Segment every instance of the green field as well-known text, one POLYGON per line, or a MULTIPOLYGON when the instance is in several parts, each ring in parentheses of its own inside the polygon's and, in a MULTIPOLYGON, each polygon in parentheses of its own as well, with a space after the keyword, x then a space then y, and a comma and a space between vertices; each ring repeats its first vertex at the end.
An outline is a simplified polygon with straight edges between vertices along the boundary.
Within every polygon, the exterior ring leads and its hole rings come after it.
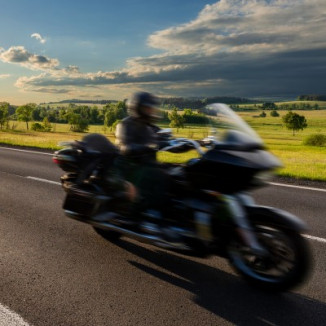
MULTIPOLYGON (((244 112, 239 113, 256 131, 263 139, 268 149, 278 157, 282 162, 285 167, 277 171, 277 175, 314 180, 321 180, 326 181, 326 147, 315 147, 302 145, 304 138, 311 134, 320 133, 326 134, 326 111, 322 110, 306 111, 298 111, 298 113, 305 116, 308 123, 308 127, 292 136, 292 131, 286 129, 282 122, 282 117, 288 111, 279 111, 281 117, 270 117, 268 110, 266 118, 256 117, 260 111, 244 112)), ((24 122, 10 122, 10 128, 15 124, 15 130, 0 131, 0 143, 5 144, 37 147, 51 149, 58 149, 58 142, 66 140, 71 140, 80 139, 86 134, 70 132, 68 124, 52 124, 53 131, 47 133, 28 131, 24 122)), ((189 126, 178 131, 174 130, 175 137, 187 137, 196 139, 200 139, 207 136, 209 128, 189 126)), ((186 162, 189 158, 196 156, 194 151, 182 155, 178 154, 160 153, 159 158, 164 161, 186 162)), ((104 130, 103 126, 91 126, 88 132, 94 132, 103 133, 114 142, 114 134, 108 129, 104 130)))
POLYGON ((254 118, 252 113, 245 112, 240 114, 256 131, 263 139, 266 145, 283 163, 285 167, 278 172, 279 175, 316 180, 326 180, 326 147, 303 146, 303 141, 306 137, 312 134, 321 133, 326 135, 326 111, 321 111, 298 111, 296 112, 306 117, 308 124, 308 128, 298 132, 293 136, 291 131, 285 128, 282 123, 282 117, 288 111, 279 111, 281 117, 254 118))

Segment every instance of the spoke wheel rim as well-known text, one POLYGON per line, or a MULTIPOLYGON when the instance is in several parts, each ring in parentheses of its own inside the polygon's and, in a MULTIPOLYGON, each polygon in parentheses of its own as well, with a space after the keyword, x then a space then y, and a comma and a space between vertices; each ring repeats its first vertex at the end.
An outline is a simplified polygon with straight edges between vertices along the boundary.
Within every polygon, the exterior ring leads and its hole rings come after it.
POLYGON ((261 224, 255 226, 255 234, 260 244, 268 251, 269 255, 264 258, 255 256, 247 247, 245 247, 237 241, 232 242, 229 249, 229 253, 234 263, 241 272, 255 279, 270 283, 279 283, 290 277, 296 266, 297 262, 297 256, 294 245, 290 238, 286 235, 284 231, 268 226, 261 224))

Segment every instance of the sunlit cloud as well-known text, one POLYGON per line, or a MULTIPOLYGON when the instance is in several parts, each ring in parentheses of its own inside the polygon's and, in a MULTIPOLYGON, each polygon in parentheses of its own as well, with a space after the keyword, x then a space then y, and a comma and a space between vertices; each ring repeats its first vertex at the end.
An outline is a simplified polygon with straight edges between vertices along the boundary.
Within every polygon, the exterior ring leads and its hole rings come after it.
POLYGON ((31 38, 35 38, 37 40, 41 43, 44 44, 46 41, 46 39, 42 37, 39 33, 33 33, 32 35, 31 33, 31 38))
POLYGON ((156 93, 194 95, 192 94, 214 95, 219 94, 250 95, 310 92, 323 91, 326 71, 326 39, 324 35, 326 28, 326 2, 322 0, 222 0, 210 5, 206 5, 192 21, 152 33, 148 38, 147 42, 150 47, 160 50, 162 53, 151 56, 131 58, 127 60, 125 68, 117 71, 103 71, 82 73, 78 67, 73 65, 60 69, 58 60, 30 54, 22 47, 13 47, 6 51, 0 52, 0 59, 5 62, 12 62, 45 72, 37 76, 19 78, 16 83, 16 87, 42 92, 52 92, 56 89, 60 90, 88 88, 94 87, 104 91, 115 87, 121 91, 133 88, 145 88, 156 93))
POLYGON ((10 76, 10 74, 0 74, 0 79, 3 79, 11 77, 10 76))
POLYGON ((42 55, 33 54, 29 52, 22 46, 11 46, 7 51, 3 50, 0 52, 0 60, 6 63, 14 63, 33 70, 54 70, 59 65, 59 61, 56 59, 52 59, 42 55))

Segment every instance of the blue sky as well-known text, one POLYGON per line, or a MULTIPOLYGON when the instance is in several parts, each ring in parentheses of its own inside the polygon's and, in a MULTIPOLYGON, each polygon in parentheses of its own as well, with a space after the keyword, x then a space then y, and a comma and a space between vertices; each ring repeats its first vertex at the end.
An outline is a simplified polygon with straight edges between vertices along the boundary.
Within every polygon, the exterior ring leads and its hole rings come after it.
POLYGON ((62 1, 16 0, 6 1, 0 0, 0 101, 7 101, 13 104, 54 101, 73 98, 102 99, 124 99, 136 90, 148 90, 160 96, 223 96, 270 97, 277 96, 290 97, 306 93, 325 93, 326 59, 326 2, 322 0, 225 0, 218 1, 186 0, 166 0, 161 2, 152 0, 62 1))

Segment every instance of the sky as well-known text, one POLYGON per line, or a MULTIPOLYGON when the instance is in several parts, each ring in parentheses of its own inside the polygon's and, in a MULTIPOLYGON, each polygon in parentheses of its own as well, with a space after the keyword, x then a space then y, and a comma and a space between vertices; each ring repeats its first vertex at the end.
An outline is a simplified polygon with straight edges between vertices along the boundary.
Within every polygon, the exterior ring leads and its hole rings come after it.
POLYGON ((16 105, 27 103, 53 102, 72 98, 92 100, 114 99, 121 100, 129 97, 134 91, 148 91, 162 97, 219 96, 236 96, 254 98, 293 98, 302 94, 326 94, 326 0, 222 0, 218 1, 198 0, 91 0, 52 1, 28 0, 0 0, 0 100, 16 105))

